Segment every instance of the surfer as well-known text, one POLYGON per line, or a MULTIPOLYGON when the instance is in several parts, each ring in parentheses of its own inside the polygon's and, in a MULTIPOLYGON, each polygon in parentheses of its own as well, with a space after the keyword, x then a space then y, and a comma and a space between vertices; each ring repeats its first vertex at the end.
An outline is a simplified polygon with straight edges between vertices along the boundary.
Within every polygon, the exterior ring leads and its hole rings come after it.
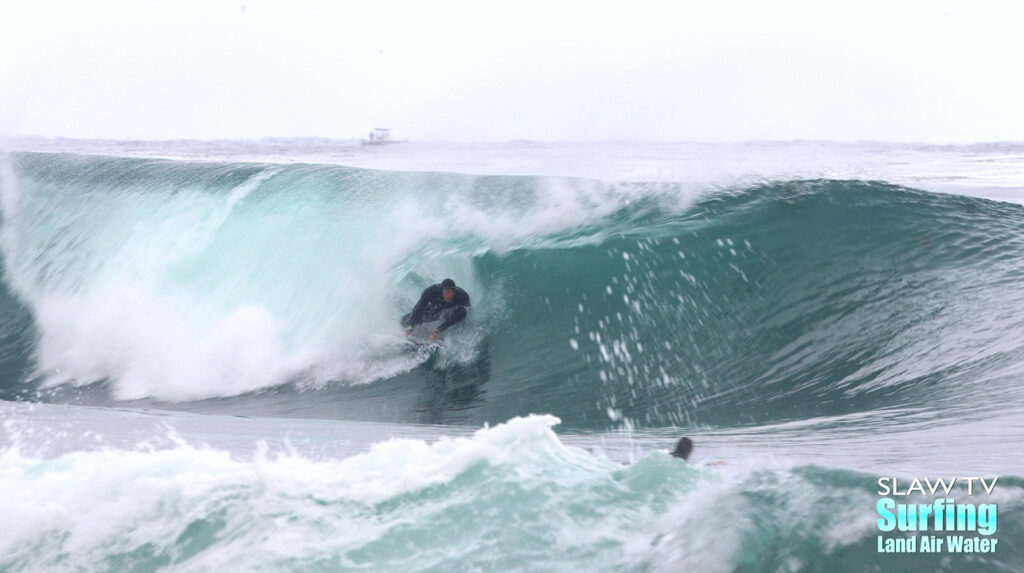
MULTIPOLYGON (((681 437, 676 444, 675 450, 671 452, 672 456, 683 460, 688 461, 694 446, 693 441, 687 437, 681 437)), ((702 465, 715 466, 720 466, 725 465, 725 462, 718 460, 720 461, 706 462, 702 465)))
POLYGON ((443 318, 444 320, 439 326, 433 329, 429 335, 429 340, 436 340, 440 333, 460 322, 466 318, 470 304, 470 297, 464 290, 456 286, 454 280, 446 277, 440 284, 435 284, 424 290, 419 301, 410 313, 403 317, 401 323, 406 329, 407 338, 412 332, 414 327, 419 324, 443 318))
POLYGON ((687 437, 683 437, 678 440, 675 450, 670 454, 674 457, 680 458, 685 461, 688 460, 693 448, 693 443, 691 439, 687 437))

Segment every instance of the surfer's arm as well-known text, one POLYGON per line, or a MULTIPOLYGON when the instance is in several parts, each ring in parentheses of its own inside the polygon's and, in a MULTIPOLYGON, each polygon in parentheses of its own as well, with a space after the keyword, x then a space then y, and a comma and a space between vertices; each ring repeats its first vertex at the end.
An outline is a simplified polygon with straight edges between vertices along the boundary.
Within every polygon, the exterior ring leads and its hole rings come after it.
POLYGON ((467 308, 461 306, 456 308, 449 313, 445 321, 435 329, 436 334, 442 332, 448 328, 464 320, 468 314, 467 308))
POLYGON ((433 295, 432 288, 427 288, 422 294, 420 299, 414 307, 409 316, 409 320, 406 326, 410 328, 425 321, 423 315, 424 314, 428 303, 431 299, 433 295))

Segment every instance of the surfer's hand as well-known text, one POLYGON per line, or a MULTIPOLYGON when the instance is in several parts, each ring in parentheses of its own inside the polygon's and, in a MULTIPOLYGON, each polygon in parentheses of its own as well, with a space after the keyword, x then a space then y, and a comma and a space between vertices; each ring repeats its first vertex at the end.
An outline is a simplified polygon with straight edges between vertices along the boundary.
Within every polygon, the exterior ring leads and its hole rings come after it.
POLYGON ((432 330, 428 338, 432 341, 436 340, 439 334, 439 330, 437 329, 433 329, 435 330, 432 330))

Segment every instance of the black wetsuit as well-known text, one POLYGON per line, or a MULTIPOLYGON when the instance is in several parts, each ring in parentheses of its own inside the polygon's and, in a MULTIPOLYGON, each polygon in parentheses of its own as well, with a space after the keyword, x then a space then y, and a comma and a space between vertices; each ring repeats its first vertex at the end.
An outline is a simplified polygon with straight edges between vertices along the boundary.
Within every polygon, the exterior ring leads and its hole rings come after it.
POLYGON ((404 316, 401 322, 402 326, 408 327, 435 320, 443 317, 445 321, 436 329, 441 332, 465 319, 470 305, 470 297, 462 288, 455 287, 455 293, 452 302, 445 301, 441 284, 435 284, 424 290, 419 301, 410 313, 404 316))

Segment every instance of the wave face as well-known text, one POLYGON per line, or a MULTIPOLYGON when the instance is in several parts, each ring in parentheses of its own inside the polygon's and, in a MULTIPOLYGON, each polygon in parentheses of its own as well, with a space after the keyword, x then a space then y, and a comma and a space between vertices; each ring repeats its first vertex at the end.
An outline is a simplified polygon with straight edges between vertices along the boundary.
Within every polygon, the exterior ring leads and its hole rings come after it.
POLYGON ((379 171, 329 165, 208 162, 16 152, 0 159, 0 492, 0 570, 351 570, 840 571, 1010 571, 1024 563, 1024 468, 1010 445, 1024 441, 1024 338, 1024 206, 930 192, 878 181, 781 179, 718 187, 692 183, 612 183, 574 178, 379 171), (998 551, 987 555, 879 555, 875 507, 878 476, 940 476, 1000 476, 993 497, 960 495, 957 502, 999 504, 998 551), (451 276, 473 296, 470 316, 435 354, 410 351, 397 324, 424 287, 451 276), (685 431, 698 445, 693 463, 684 464, 663 452, 685 431))
POLYGON ((55 400, 93 398, 211 404, 221 402, 270 414, 289 395, 320 416, 325 401, 345 415, 421 422, 425 410, 460 412, 459 422, 499 421, 538 410, 557 414, 571 428, 627 421, 635 425, 756 424, 901 406, 977 410, 1020 404, 1024 344, 1005 333, 1022 331, 1024 318, 1008 310, 1024 304, 1024 208, 980 199, 928 193, 878 182, 816 180, 771 182, 699 195, 682 184, 612 184, 573 179, 383 172, 319 165, 202 164, 176 161, 27 153, 11 155, 3 177, 3 392, 10 398, 50 387, 55 400), (471 317, 437 358, 407 353, 395 325, 424 287, 450 275, 474 297, 471 317), (425 405, 417 387, 436 379, 449 390, 425 405))

